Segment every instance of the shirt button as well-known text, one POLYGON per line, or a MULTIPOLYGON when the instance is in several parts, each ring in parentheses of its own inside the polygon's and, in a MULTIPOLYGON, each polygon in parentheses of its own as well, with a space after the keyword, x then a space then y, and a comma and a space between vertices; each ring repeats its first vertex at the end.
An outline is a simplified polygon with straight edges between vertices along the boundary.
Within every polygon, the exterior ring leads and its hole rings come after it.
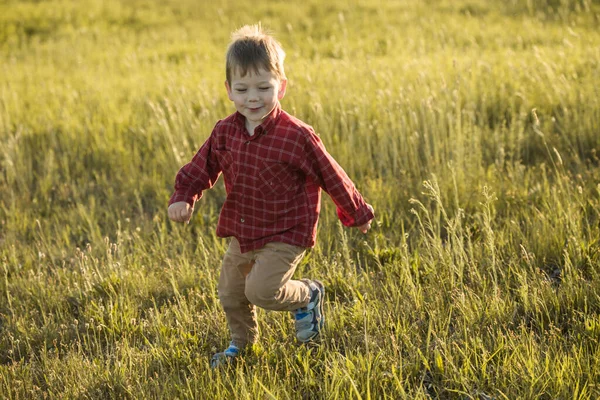
POLYGON ((246 141, 245 143, 247 146, 250 142, 251 141, 246 141))
POLYGON ((242 218, 241 217, 240 222, 244 223, 246 221, 244 220, 246 219, 242 218))

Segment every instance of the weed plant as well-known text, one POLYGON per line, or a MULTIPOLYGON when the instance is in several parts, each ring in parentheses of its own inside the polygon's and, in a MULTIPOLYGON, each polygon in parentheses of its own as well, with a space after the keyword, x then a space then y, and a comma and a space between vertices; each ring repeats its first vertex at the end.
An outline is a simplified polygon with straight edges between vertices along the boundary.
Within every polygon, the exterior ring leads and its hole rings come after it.
POLYGON ((423 0, 281 1, 103 0, 3 0, 0 4, 0 393, 2 399, 206 398, 234 399, 595 399, 600 397, 600 26, 600 3, 596 0, 423 0), (368 235, 341 227, 330 200, 324 200, 317 243, 297 272, 321 278, 328 288, 327 328, 320 346, 298 347, 289 315, 259 311, 262 341, 231 369, 210 370, 209 357, 229 343, 226 323, 215 293, 220 264, 227 242, 213 233, 225 194, 222 182, 202 197, 190 225, 182 226, 167 221, 166 208, 176 172, 207 138, 216 122, 234 111, 224 92, 224 54, 232 29, 257 21, 272 29, 287 51, 288 92, 282 107, 311 124, 377 212, 376 224, 368 235))

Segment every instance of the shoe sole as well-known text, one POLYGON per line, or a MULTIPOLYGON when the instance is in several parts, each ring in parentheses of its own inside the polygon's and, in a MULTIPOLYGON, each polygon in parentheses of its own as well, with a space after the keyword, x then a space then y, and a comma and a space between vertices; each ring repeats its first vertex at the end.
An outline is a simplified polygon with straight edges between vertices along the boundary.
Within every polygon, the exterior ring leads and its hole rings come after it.
POLYGON ((321 317, 318 324, 319 326, 319 332, 317 336, 319 335, 321 330, 323 329, 325 321, 324 307, 325 293, 325 289, 324 285, 321 281, 317 280, 313 280, 317 285, 318 286, 321 293, 321 298, 319 304, 319 310, 321 317))

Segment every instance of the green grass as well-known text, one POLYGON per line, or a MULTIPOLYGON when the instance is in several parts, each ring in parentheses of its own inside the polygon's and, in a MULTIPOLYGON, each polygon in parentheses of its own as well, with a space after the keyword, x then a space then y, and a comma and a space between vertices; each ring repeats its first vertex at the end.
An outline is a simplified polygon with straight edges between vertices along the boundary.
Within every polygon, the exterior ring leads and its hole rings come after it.
POLYGON ((600 94, 600 3, 596 0, 464 0, 249 2, 234 1, 5 0, 0 2, 0 395, 1 399, 50 398, 397 399, 595 399, 600 397, 600 94), (328 286, 327 329, 320 347, 298 347, 289 315, 260 311, 261 343, 231 370, 210 371, 209 357, 228 343, 227 329, 215 290, 226 242, 213 233, 225 192, 221 182, 200 201, 190 226, 175 225, 167 220, 166 207, 177 169, 191 157, 217 121, 233 111, 224 89, 224 54, 232 29, 259 21, 272 29, 287 51, 286 70, 290 83, 282 106, 313 126, 377 212, 376 224, 368 236, 341 227, 330 200, 324 202, 317 245, 299 267, 298 276, 317 276, 328 286))

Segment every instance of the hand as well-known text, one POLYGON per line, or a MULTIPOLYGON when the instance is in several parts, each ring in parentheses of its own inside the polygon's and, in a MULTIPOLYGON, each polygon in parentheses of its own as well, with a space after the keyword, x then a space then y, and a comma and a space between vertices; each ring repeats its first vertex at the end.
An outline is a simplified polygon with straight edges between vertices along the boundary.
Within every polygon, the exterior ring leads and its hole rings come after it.
MULTIPOLYGON (((372 219, 366 223, 356 227, 364 234, 366 234, 371 227, 371 225, 372 219)), ((374 214, 374 210, 372 206, 369 204, 367 204, 367 206, 372 213, 374 214)))
POLYGON ((171 204, 168 208, 168 217, 172 220, 178 222, 184 222, 189 224, 189 222, 193 213, 193 207, 186 202, 182 201, 171 204))

